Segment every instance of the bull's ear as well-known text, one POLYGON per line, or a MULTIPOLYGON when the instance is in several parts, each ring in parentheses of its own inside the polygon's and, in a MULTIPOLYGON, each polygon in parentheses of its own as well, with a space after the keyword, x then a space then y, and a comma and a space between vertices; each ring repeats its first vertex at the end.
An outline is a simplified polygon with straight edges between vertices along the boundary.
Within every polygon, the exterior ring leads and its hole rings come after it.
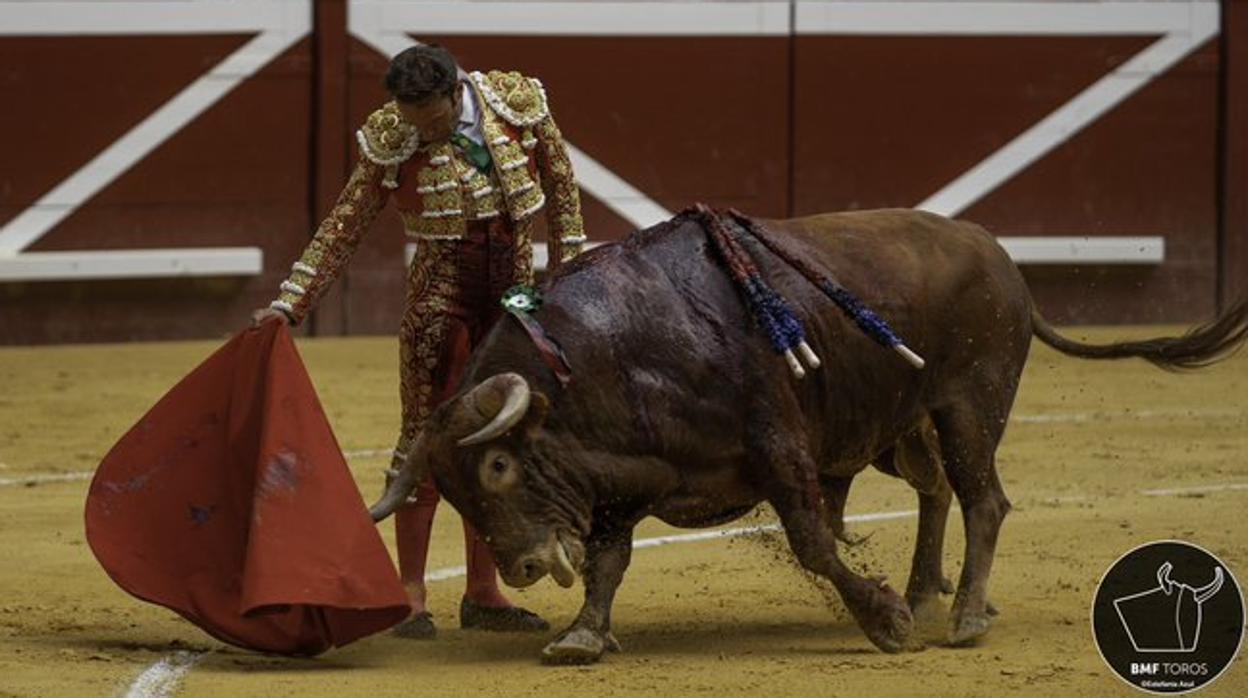
POLYGON ((542 428, 550 410, 550 402, 546 395, 539 391, 532 391, 528 410, 520 426, 528 436, 534 437, 542 428))

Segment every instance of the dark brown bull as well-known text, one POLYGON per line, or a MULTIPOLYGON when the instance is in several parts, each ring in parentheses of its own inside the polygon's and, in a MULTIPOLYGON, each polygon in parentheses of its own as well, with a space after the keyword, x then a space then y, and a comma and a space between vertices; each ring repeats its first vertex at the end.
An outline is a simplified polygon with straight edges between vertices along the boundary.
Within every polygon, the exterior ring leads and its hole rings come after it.
POLYGON ((920 371, 866 337, 813 285, 754 241, 747 245, 766 277, 803 320, 823 367, 796 381, 757 330, 695 219, 681 217, 585 255, 552 282, 537 318, 564 348, 576 378, 563 390, 518 322, 501 321, 474 356, 461 393, 435 412, 402 471, 372 511, 375 520, 389 515, 430 470, 443 496, 485 536, 508 585, 527 586, 549 573, 566 588, 582 573, 586 600, 575 622, 542 651, 548 661, 587 662, 618 646, 609 629, 612 600, 630 559, 632 530, 647 515, 681 527, 704 527, 731 521, 766 500, 780 516, 792 551, 805 568, 830 580, 871 642, 890 653, 915 646, 911 608, 935 599, 941 590, 941 548, 951 488, 961 504, 966 535, 963 570, 951 612, 950 642, 970 642, 988 630, 987 585, 1000 525, 1010 507, 993 465, 1033 334, 1063 353, 1090 358, 1142 357, 1165 368, 1191 368, 1217 360, 1245 341, 1248 305, 1241 303, 1217 321, 1181 337, 1094 347, 1061 338, 1038 314, 1018 269, 989 233, 973 224, 908 210, 882 210, 763 222, 775 241, 855 293, 887 321, 927 363, 920 371), (841 509, 849 480, 872 461, 907 478, 920 492, 920 530, 905 600, 882 582, 855 574, 836 555, 841 509))

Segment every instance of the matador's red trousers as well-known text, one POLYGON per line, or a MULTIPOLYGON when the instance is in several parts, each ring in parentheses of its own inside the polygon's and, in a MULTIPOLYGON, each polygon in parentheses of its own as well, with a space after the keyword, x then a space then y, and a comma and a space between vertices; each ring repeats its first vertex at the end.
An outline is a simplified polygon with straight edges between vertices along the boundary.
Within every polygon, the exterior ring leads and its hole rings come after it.
MULTIPOLYGON (((515 281, 515 239, 507 219, 500 217, 471 223, 463 240, 421 240, 410 268, 408 290, 400 332, 402 428, 392 465, 398 467, 434 408, 456 393, 471 353, 502 314, 500 298, 515 281)), ((417 489, 414 497, 395 514, 400 576, 407 587, 423 583, 432 524, 439 497, 430 476, 417 489)), ((467 565, 467 598, 496 590, 496 568, 491 555, 472 527, 464 521, 467 565)))

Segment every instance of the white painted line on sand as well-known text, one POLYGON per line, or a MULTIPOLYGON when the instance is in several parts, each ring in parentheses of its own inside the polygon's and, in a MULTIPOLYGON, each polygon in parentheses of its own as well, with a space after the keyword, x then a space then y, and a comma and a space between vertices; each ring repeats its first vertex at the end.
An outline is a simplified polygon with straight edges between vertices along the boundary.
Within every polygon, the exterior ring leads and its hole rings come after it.
POLYGON ((390 456, 394 453, 393 449, 364 449, 362 450, 344 451, 343 454, 345 458, 349 460, 356 459, 361 459, 377 457, 390 456))
POLYGON ((1143 490, 1140 493, 1146 496, 1181 496, 1191 494, 1200 494, 1213 492, 1243 490, 1248 490, 1248 483, 1228 483, 1228 484, 1162 489, 1143 490))
MULTIPOLYGON (((1232 409, 1216 410, 1126 410, 1119 412, 1099 412, 1015 414, 1010 417, 1011 422, 1022 424, 1070 423, 1132 419, 1140 420, 1190 418, 1220 419, 1240 417, 1248 417, 1248 411, 1232 409)), ((46 483, 80 481, 92 478, 95 471, 76 471, 67 473, 35 474, 10 478, 0 478, 0 486, 26 486, 46 483)), ((388 448, 345 450, 342 455, 348 460, 366 459, 392 456, 394 451, 388 448)))
POLYGON ((1056 504, 1079 503, 1090 501, 1093 497, 1085 495, 1074 495, 1070 496, 1051 497, 1039 501, 1043 504, 1056 504))
MULTIPOLYGON (((1248 417, 1248 411, 1231 409, 1217 410, 1127 410, 1119 412, 1015 414, 1010 417, 1011 422, 1022 424, 1070 423, 1132 419, 1140 420, 1190 418, 1219 419, 1241 417, 1248 417)), ((68 473, 36 474, 11 478, 0 478, 0 486, 26 486, 46 483, 80 481, 92 478, 95 471, 77 471, 68 473)), ((348 450, 342 453, 347 460, 387 457, 393 455, 393 448, 348 450)))
MULTIPOLYGON (((1142 420, 1188 418, 1222 419, 1248 416, 1245 410, 1224 409, 1220 410, 1127 410, 1118 412, 1015 414, 1010 417, 1011 422, 1022 424, 1070 423, 1132 419, 1142 420)), ((50 483, 87 480, 94 476, 94 471, 76 471, 64 473, 35 474, 10 478, 0 478, 0 486, 26 486, 50 483)), ((345 450, 343 456, 349 460, 389 457, 393 454, 393 449, 385 448, 345 450)))
MULTIPOLYGON (((47 483, 81 481, 91 479, 96 471, 74 471, 65 473, 37 474, 27 475, 10 478, 0 478, 0 487, 9 486, 29 486, 47 483)), ((349 460, 379 457, 387 457, 393 454, 393 449, 364 449, 343 452, 344 457, 349 460)))
MULTIPOLYGON (((781 531, 784 527, 779 523, 705 531, 696 533, 671 535, 637 540, 633 542, 633 549, 643 549, 677 543, 695 542, 747 535, 781 531)), ((877 512, 843 517, 846 522, 856 522, 879 521, 912 517, 917 515, 917 510, 906 510, 902 511, 877 512)))
POLYGON ((183 677, 190 671, 192 667, 206 657, 211 652, 198 652, 180 651, 162 659, 140 674, 125 694, 126 698, 165 698, 172 695, 183 677))
POLYGON ((32 475, 13 478, 0 478, 0 487, 7 486, 26 486, 52 482, 58 482, 79 481, 89 479, 94 475, 94 471, 78 471, 65 473, 32 475))
POLYGON ((1231 409, 1221 410, 1129 410, 1106 412, 1019 414, 1011 415, 1010 421, 1023 424, 1064 423, 1082 423, 1096 421, 1104 421, 1133 419, 1137 420, 1193 418, 1215 419, 1241 417, 1248 417, 1248 411, 1231 409))
POLYGON ((438 569, 428 573, 425 576, 425 582, 430 582, 443 581, 467 575, 466 574, 466 565, 446 568, 438 569))

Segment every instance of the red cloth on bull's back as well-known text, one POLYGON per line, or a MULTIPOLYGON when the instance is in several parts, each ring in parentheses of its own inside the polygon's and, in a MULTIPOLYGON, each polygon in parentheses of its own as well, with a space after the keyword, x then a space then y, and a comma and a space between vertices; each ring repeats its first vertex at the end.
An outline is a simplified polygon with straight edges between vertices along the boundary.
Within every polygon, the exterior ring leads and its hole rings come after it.
POLYGON ((406 618, 411 609, 385 546, 371 520, 286 327, 277 321, 235 336, 166 394, 112 449, 97 470, 88 495, 85 514, 87 539, 97 558, 114 581, 134 596, 172 609, 218 639, 245 648, 287 654, 316 654, 390 627, 406 618))

